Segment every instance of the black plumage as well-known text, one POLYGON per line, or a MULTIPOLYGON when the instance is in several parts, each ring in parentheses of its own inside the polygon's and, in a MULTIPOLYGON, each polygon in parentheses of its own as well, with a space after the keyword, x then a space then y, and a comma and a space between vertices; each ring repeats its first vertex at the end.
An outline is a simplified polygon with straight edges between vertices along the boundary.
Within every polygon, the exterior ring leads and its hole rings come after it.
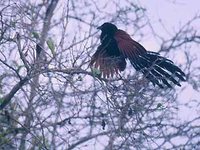
POLYGON ((126 32, 117 28, 114 24, 109 23, 105 23, 98 28, 102 31, 100 38, 101 43, 92 57, 90 65, 96 68, 99 68, 104 78, 105 77, 113 77, 114 74, 125 70, 126 66, 126 59, 129 59, 133 67, 138 71, 142 72, 146 78, 150 81, 155 85, 157 85, 162 88, 166 86, 170 88, 172 87, 171 82, 181 87, 179 81, 185 81, 186 77, 183 71, 178 67, 170 60, 166 58, 159 55, 159 53, 147 51, 144 47, 137 42, 132 39, 126 32))

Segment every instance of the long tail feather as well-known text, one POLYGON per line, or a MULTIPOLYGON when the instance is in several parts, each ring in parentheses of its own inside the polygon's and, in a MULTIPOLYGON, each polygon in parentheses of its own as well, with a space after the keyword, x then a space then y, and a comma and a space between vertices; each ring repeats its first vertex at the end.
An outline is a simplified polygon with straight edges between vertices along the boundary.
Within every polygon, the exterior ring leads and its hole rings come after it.
POLYGON ((145 76, 145 77, 153 83, 153 85, 157 85, 162 88, 164 88, 164 85, 170 88, 172 88, 171 82, 172 83, 176 85, 181 86, 179 82, 182 81, 186 81, 186 77, 184 72, 170 60, 163 57, 158 54, 160 53, 150 52, 145 53, 147 54, 140 55, 137 59, 131 60, 130 61, 133 66, 137 71, 141 71, 145 76))

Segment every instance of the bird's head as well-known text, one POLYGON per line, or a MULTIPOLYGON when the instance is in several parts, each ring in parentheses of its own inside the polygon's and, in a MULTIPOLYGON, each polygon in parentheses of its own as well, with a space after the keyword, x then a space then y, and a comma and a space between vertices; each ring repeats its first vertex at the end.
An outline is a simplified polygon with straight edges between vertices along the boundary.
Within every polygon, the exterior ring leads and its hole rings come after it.
POLYGON ((109 34, 114 34, 118 29, 114 24, 107 22, 103 24, 96 29, 99 29, 103 32, 109 34))

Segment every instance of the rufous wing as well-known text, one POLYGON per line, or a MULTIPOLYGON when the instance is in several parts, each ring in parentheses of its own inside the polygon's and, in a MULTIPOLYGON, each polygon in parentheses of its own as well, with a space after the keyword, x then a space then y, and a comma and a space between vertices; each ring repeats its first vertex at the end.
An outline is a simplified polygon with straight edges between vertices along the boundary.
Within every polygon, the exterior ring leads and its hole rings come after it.
POLYGON ((144 47, 132 39, 126 32, 122 30, 118 30, 115 34, 115 36, 114 37, 117 42, 118 46, 119 49, 124 56, 124 57, 129 59, 131 60, 136 59, 141 55, 145 53, 146 53, 146 51, 144 47))
POLYGON ((104 78, 109 78, 111 76, 112 78, 114 74, 118 74, 119 72, 124 70, 126 66, 126 62, 124 58, 119 56, 120 57, 110 56, 109 55, 106 49, 106 48, 101 45, 100 45, 97 50, 92 57, 90 64, 90 66, 95 68, 99 69, 104 78))

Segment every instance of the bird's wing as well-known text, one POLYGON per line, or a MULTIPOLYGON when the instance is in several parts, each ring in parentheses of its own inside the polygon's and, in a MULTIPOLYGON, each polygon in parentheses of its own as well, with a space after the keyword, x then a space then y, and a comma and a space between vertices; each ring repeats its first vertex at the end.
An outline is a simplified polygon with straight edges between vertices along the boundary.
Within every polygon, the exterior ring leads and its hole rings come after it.
POLYGON ((134 68, 138 71, 141 71, 145 76, 148 79, 155 85, 156 83, 159 87, 163 88, 164 86, 162 85, 165 85, 170 88, 172 87, 170 83, 171 82, 172 82, 180 87, 180 83, 177 81, 177 77, 178 78, 183 81, 185 81, 185 76, 184 72, 171 61, 159 55, 159 53, 152 52, 148 51, 146 51, 144 47, 132 39, 131 38, 125 31, 119 30, 115 33, 115 38, 117 42, 118 46, 119 49, 124 56, 124 57, 129 59, 134 68))
POLYGON ((138 58, 140 54, 141 55, 146 53, 146 52, 145 48, 141 45, 132 39, 126 32, 122 30, 118 30, 115 34, 114 37, 117 42, 118 46, 119 49, 124 56, 124 57, 130 59, 128 60, 133 60, 138 58))
POLYGON ((119 56, 120 57, 113 56, 109 56, 108 52, 105 46, 100 45, 97 50, 92 57, 90 64, 90 66, 97 68, 98 68, 103 76, 104 77, 114 77, 112 76, 116 73, 117 75, 119 71, 123 71, 124 70, 126 66, 126 62, 124 58, 119 56))

